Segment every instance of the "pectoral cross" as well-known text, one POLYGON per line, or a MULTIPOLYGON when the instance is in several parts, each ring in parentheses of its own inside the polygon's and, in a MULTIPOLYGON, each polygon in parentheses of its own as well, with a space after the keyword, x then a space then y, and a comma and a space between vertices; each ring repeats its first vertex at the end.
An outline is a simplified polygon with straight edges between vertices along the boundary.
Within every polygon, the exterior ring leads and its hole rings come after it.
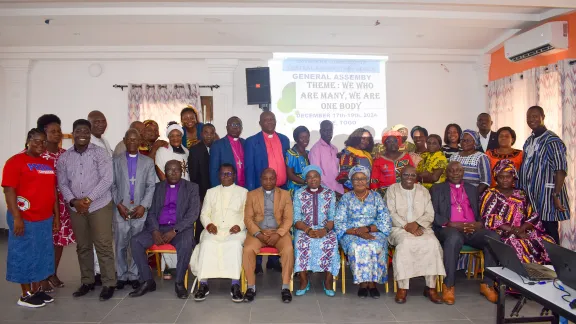
POLYGON ((457 206, 457 210, 460 214, 462 212, 462 208, 461 205, 458 204, 457 206))
POLYGON ((135 181, 136 181, 135 177, 133 177, 129 179, 129 181, 131 185, 135 185, 135 181))
POLYGON ((240 159, 238 159, 237 164, 239 169, 242 168, 242 163, 240 159))

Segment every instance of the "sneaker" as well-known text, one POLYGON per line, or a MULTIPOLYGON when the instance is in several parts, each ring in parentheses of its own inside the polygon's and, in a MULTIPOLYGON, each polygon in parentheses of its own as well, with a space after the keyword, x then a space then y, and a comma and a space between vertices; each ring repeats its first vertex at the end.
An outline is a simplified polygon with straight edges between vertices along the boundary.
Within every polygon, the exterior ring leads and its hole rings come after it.
POLYGON ((255 299, 256 293, 254 289, 250 288, 248 288, 244 296, 244 301, 247 302, 251 302, 255 299))
POLYGON ((43 291, 37 291, 33 296, 41 300, 45 303, 50 303, 54 302, 54 298, 43 291))
POLYGON ((194 295, 194 300, 197 301, 203 301, 205 300, 207 295, 209 295, 209 289, 208 285, 201 283, 201 284, 198 290, 194 295))
POLYGON ((244 298, 240 288, 240 285, 236 284, 234 284, 233 286, 232 284, 231 291, 232 301, 237 303, 242 302, 243 302, 244 298))
POLYGON ((29 293, 25 296, 21 296, 18 301, 17 304, 18 305, 31 308, 36 308, 43 307, 46 305, 44 301, 40 299, 29 293))

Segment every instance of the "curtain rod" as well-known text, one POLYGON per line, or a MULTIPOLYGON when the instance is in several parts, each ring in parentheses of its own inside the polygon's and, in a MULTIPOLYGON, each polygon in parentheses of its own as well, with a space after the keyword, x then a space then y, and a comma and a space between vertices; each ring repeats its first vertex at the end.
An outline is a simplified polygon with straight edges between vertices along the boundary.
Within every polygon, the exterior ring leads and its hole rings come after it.
MULTIPOLYGON (((215 85, 200 85, 199 88, 210 88, 211 91, 220 87, 218 84, 213 84, 215 85)), ((128 88, 128 85, 121 85, 115 84, 114 83, 113 88, 120 88, 123 92, 124 88, 128 88)), ((168 86, 165 84, 161 85, 158 86, 161 88, 165 88, 168 86)), ((184 88, 184 86, 182 85, 177 85, 174 87, 179 88, 184 88)), ((133 85, 133 87, 139 88, 143 87, 140 85, 133 85)), ((149 85, 146 87, 151 88, 156 87, 153 85, 149 85)))

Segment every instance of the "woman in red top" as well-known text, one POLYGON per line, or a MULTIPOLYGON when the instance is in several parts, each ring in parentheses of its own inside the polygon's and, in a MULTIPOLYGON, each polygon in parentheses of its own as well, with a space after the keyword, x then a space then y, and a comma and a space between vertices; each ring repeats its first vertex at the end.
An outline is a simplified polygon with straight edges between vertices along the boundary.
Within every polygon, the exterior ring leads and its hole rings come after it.
POLYGON ((400 152, 399 148, 402 144, 402 134, 396 131, 388 131, 383 134, 382 142, 386 150, 382 156, 375 159, 374 161, 370 183, 370 189, 378 191, 384 200, 387 189, 393 184, 401 182, 401 172, 404 167, 408 165, 415 166, 408 152, 400 152))
POLYGON ((46 133, 42 130, 34 128, 28 133, 26 152, 16 154, 8 160, 4 166, 2 184, 8 209, 6 217, 9 229, 6 280, 21 284, 22 295, 16 304, 27 307, 40 307, 55 300, 42 291, 39 282, 47 278, 54 273, 54 250, 52 234, 59 230, 59 209, 56 188, 56 176, 52 163, 41 156, 46 150, 46 133))

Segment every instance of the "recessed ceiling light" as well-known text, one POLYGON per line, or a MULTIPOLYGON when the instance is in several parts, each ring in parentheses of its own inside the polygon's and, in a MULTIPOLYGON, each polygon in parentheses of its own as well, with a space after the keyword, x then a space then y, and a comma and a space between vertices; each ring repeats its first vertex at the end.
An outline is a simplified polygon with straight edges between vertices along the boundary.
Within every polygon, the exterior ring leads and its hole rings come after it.
POLYGON ((221 19, 215 18, 204 18, 203 21, 207 23, 218 23, 222 21, 221 19))
POLYGON ((424 36, 424 34, 417 34, 416 37, 419 38, 423 38, 424 36))
POLYGON ((219 31, 218 34, 218 35, 222 36, 226 36, 227 34, 228 33, 219 31))
POLYGON ((73 35, 78 36, 81 34, 78 32, 74 32, 73 35))

